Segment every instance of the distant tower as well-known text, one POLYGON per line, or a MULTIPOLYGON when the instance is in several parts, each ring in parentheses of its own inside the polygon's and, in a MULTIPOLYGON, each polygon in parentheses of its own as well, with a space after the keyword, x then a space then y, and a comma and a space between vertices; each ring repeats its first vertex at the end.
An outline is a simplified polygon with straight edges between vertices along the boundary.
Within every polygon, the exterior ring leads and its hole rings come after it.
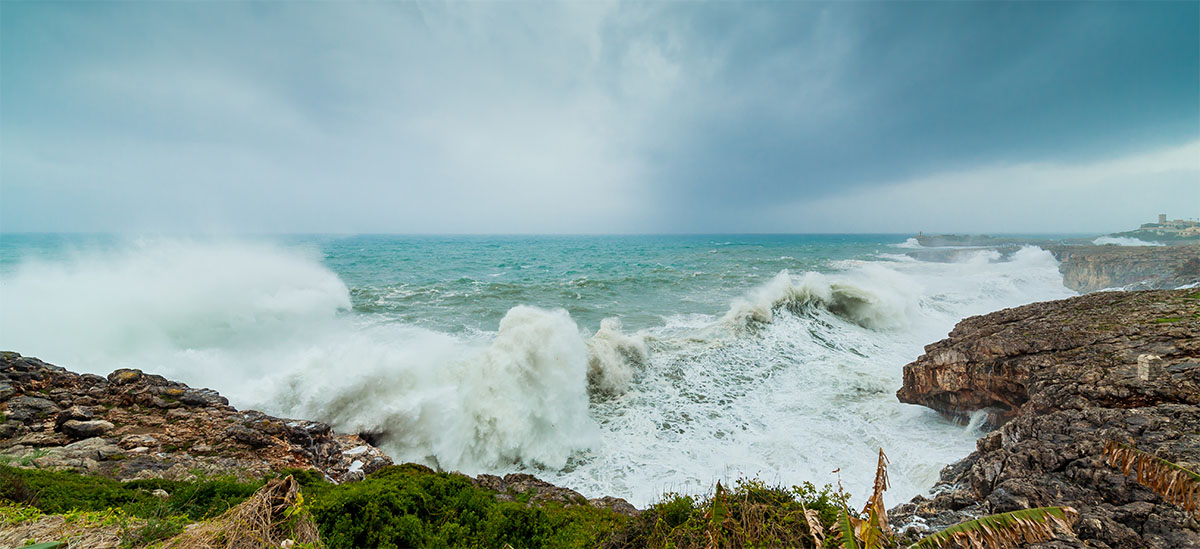
POLYGON ((1159 214, 1158 217, 1158 223, 1160 224, 1164 224, 1167 222, 1167 218, 1166 214, 1159 214))

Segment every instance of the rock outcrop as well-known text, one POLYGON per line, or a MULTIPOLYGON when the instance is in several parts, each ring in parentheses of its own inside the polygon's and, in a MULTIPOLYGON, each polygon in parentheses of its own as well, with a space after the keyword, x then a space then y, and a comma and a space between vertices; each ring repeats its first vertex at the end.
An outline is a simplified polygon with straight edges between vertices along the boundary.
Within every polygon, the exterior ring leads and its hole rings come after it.
POLYGON ((1102 292, 1059 301, 1039 303, 965 319, 945 339, 926 347, 926 353, 905 368, 900 401, 925 405, 950 416, 964 416, 984 410, 997 428, 978 441, 975 453, 945 469, 931 499, 920 497, 891 511, 895 524, 909 524, 918 530, 935 530, 982 515, 1048 505, 1068 505, 1080 510, 1076 547, 1200 547, 1200 524, 1180 508, 1163 502, 1156 494, 1104 463, 1101 452, 1107 440, 1126 443, 1196 471, 1200 463, 1200 290, 1102 292))
POLYGON ((12 352, 0 353, 0 452, 7 461, 57 469, 68 469, 121 479, 158 477, 182 479, 197 471, 208 474, 233 474, 244 478, 257 477, 287 468, 317 469, 334 481, 353 480, 391 463, 390 458, 358 436, 335 433, 328 424, 312 421, 276 418, 257 411, 238 411, 214 390, 198 389, 137 370, 120 369, 106 377, 76 373, 12 352))
POLYGON ((1200 245, 1181 245, 1177 246, 1055 246, 1046 247, 1060 262, 1060 271, 1063 275, 1065 287, 1081 292, 1091 292, 1104 289, 1119 288, 1131 290, 1144 289, 1171 289, 1200 282, 1200 245))
MULTIPOLYGON (((0 463, 101 475, 119 479, 164 478, 184 481, 198 473, 209 475, 233 475, 243 479, 257 478, 289 468, 316 469, 335 482, 357 481, 393 461, 362 436, 337 433, 327 424, 314 421, 277 418, 254 410, 238 411, 214 390, 194 388, 137 370, 119 369, 105 377, 77 373, 13 352, 0 352, 0 463)), ((528 501, 593 506, 631 515, 639 511, 623 499, 606 497, 589 500, 577 492, 548 483, 528 474, 511 474, 501 477, 485 474, 471 479, 475 485, 496 491, 498 500, 513 500, 516 494, 529 497, 528 501)))

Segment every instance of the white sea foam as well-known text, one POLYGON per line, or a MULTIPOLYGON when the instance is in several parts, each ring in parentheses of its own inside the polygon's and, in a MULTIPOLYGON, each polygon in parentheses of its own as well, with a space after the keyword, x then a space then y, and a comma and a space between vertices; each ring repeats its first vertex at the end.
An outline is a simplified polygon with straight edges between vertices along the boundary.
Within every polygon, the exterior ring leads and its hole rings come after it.
POLYGON ((565 311, 518 306, 509 310, 495 331, 453 335, 398 323, 385 317, 351 312, 347 286, 313 254, 263 244, 154 241, 55 262, 27 262, 0 280, 0 345, 71 368, 104 374, 118 367, 134 367, 221 391, 238 406, 328 421, 340 430, 375 432, 392 457, 472 472, 529 471, 592 496, 617 495, 644 506, 666 491, 704 492, 717 480, 746 473, 779 483, 834 482, 829 470, 840 466, 848 489, 860 496, 874 474, 875 449, 883 447, 892 458, 892 504, 930 487, 940 467, 972 450, 977 430, 945 421, 930 410, 896 402, 902 365, 919 355, 923 345, 944 336, 960 317, 1073 293, 1063 287, 1054 257, 1036 248, 1021 249, 1006 261, 987 251, 964 255, 958 263, 928 263, 901 256, 830 263, 830 272, 795 274, 783 271, 729 305, 725 314, 678 313, 657 327, 628 334, 614 318, 605 320, 595 334, 584 334, 565 311))
POLYGON ((1102 236, 1093 240, 1093 244, 1098 245, 1136 246, 1164 246, 1164 244, 1157 242, 1144 241, 1136 238, 1128 237, 1122 237, 1102 236))
POLYGON ((643 337, 639 335, 627 335, 622 333, 620 320, 616 318, 607 318, 602 321, 601 326, 594 336, 587 340, 589 355, 588 379, 592 388, 597 392, 612 395, 618 395, 627 391, 634 374, 634 368, 645 363, 649 353, 643 337))
POLYGON ((619 494, 641 505, 655 500, 663 491, 706 492, 717 481, 749 475, 784 484, 835 482, 830 470, 840 467, 847 488, 862 499, 874 473, 876 452, 881 446, 891 457, 893 487, 886 496, 889 504, 901 503, 931 486, 942 466, 971 452, 978 436, 979 421, 957 426, 928 409, 899 403, 893 394, 901 384, 902 366, 920 354, 924 344, 943 337, 961 317, 1030 302, 1074 295, 1062 285, 1054 257, 1038 248, 1025 248, 1006 261, 985 251, 966 256, 958 263, 929 263, 910 260, 838 263, 839 271, 823 275, 782 272, 734 303, 724 316, 676 315, 663 326, 643 332, 651 353, 621 398, 593 403, 593 414, 601 423, 601 444, 567 472, 547 471, 541 475, 591 494, 619 494), (744 320, 755 328, 741 329, 744 320))
POLYGON ((341 430, 378 432, 388 450, 398 458, 472 471, 522 464, 561 468, 572 453, 593 445, 598 428, 588 414, 587 374, 589 358, 583 337, 566 312, 517 306, 508 312, 489 341, 465 340, 431 331, 341 314, 350 304, 346 286, 314 257, 270 246, 156 241, 105 254, 79 255, 59 263, 28 262, 0 284, 4 305, 0 313, 0 348, 15 349, 75 369, 103 374, 119 367, 139 368, 200 386, 217 388, 239 406, 328 421, 341 430))
POLYGON ((915 237, 911 237, 906 239, 904 243, 893 244, 892 246, 897 248, 914 249, 919 249, 924 248, 915 237))

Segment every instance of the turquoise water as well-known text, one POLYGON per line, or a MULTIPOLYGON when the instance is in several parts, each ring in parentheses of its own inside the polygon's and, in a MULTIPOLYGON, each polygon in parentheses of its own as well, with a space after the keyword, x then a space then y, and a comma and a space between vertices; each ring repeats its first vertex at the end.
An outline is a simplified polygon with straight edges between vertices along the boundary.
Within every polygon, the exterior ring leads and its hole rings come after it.
POLYGON ((902 367, 966 315, 1067 295, 1052 256, 1031 248, 1006 259, 981 249, 952 263, 920 262, 903 254, 915 244, 902 235, 467 236, 303 236, 216 238, 2 235, 0 244, 0 346, 78 370, 104 374, 118 367, 136 367, 223 392, 236 406, 328 421, 342 431, 372 432, 393 458, 473 473, 527 471, 593 496, 616 495, 643 505, 664 491, 705 492, 716 480, 751 474, 776 482, 834 482, 828 471, 840 467, 851 492, 863 492, 873 474, 875 449, 882 446, 893 459, 894 503, 929 488, 941 466, 969 453, 978 434, 971 425, 954 425, 926 409, 896 402, 902 367))

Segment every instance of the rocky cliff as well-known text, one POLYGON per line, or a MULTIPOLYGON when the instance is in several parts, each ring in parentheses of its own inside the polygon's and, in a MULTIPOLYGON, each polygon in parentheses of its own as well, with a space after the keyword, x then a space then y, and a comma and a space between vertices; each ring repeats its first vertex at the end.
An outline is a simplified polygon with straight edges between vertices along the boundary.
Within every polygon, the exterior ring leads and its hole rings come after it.
MULTIPOLYGON (((122 480, 153 478, 187 480, 199 473, 210 476, 233 475, 243 479, 259 478, 288 468, 315 469, 334 482, 356 481, 393 462, 388 456, 358 435, 336 433, 325 423, 306 420, 277 418, 254 410, 239 411, 213 390, 195 388, 138 370, 118 369, 106 377, 77 373, 13 352, 0 352, 0 463, 100 475, 122 480)), ((638 510, 621 498, 605 497, 589 500, 577 492, 551 484, 527 474, 512 473, 502 477, 484 474, 469 480, 477 486, 497 492, 496 500, 513 500, 512 493, 527 495, 530 501, 592 506, 631 515, 638 510)))
POLYGON ((1183 245, 1179 246, 1051 246, 1045 247, 1061 262, 1059 271, 1063 273, 1065 287, 1081 292, 1090 292, 1110 288, 1139 289, 1172 289, 1200 281, 1200 245, 1183 245))
POLYGON ((909 523, 919 530, 938 529, 975 516, 1048 505, 1071 505, 1082 513, 1076 528, 1080 547, 1200 547, 1200 526, 1195 519, 1103 462, 1100 454, 1107 440, 1123 442, 1194 470, 1200 465, 1200 292, 1194 290, 1106 292, 1009 309, 961 321, 946 339, 927 346, 925 354, 906 367, 899 400, 931 407, 950 416, 963 416, 983 409, 998 428, 979 440, 976 453, 945 469, 932 499, 918 498, 892 511, 897 524, 909 523))
POLYGON ((327 424, 312 421, 275 418, 254 410, 238 411, 215 391, 194 388, 137 370, 116 370, 106 377, 76 373, 12 352, 2 352, 0 358, 0 455, 7 461, 47 468, 68 469, 122 479, 163 477, 182 480, 195 472, 216 475, 233 474, 244 478, 257 477, 286 468, 317 469, 334 481, 353 480, 392 462, 388 457, 358 436, 335 433, 327 424))

